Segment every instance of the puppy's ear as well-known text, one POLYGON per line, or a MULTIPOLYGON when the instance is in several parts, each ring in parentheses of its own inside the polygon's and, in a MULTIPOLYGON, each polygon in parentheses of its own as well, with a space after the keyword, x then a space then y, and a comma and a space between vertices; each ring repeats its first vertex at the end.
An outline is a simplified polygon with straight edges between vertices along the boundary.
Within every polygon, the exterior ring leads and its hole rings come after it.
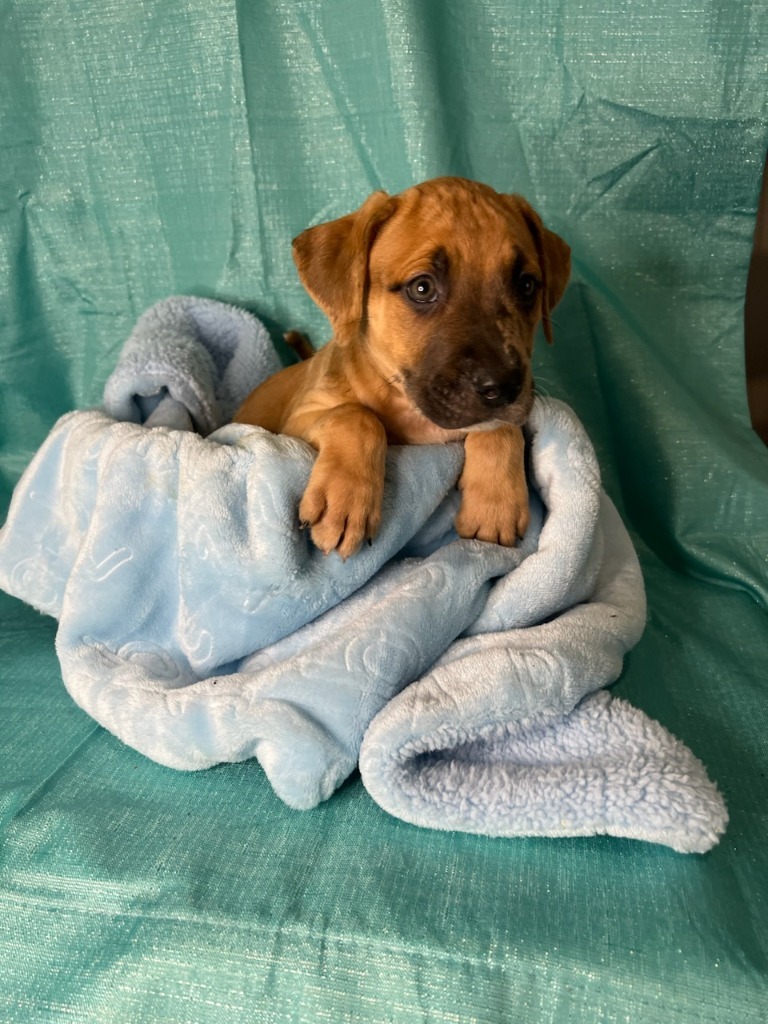
POLYGON ((377 191, 370 196, 356 212, 305 230, 293 240, 293 257, 302 283, 310 295, 327 316, 338 335, 355 333, 365 316, 369 283, 369 254, 379 228, 394 212, 396 201, 383 191, 377 191))
POLYGON ((550 345, 553 341, 550 314, 561 298, 569 281, 571 266, 571 250, 565 241, 553 232, 545 228, 539 215, 522 196, 514 195, 509 197, 515 204, 525 220, 534 240, 543 277, 543 292, 542 321, 545 338, 550 345))

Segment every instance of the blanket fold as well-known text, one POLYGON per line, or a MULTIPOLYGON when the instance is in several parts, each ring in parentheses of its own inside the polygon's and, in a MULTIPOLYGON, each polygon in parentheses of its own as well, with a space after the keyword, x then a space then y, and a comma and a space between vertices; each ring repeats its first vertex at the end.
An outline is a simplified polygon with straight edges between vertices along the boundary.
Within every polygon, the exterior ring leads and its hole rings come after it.
POLYGON ((176 297, 142 316, 105 391, 105 411, 73 412, 59 421, 21 479, 0 537, 0 586, 59 620, 57 647, 64 682, 75 701, 116 736, 158 762, 181 770, 257 757, 278 796, 292 807, 306 809, 329 797, 359 762, 365 788, 387 811, 415 824, 502 836, 611 834, 664 843, 684 852, 705 851, 716 842, 728 819, 722 799, 693 754, 640 711, 600 689, 617 680, 625 653, 640 639, 646 616, 641 572, 628 533, 603 490, 592 446, 573 412, 561 402, 537 398, 529 425, 532 526, 515 550, 458 538, 452 527, 464 449, 459 445, 390 448, 382 526, 376 541, 345 562, 317 551, 297 521, 297 507, 315 456, 303 442, 225 421, 245 394, 277 367, 265 329, 249 314, 209 300, 176 297))
POLYGON ((254 380, 260 381, 279 370, 281 364, 264 326, 246 311, 214 301, 190 296, 174 296, 149 308, 139 319, 124 346, 117 366, 104 387, 104 409, 115 419, 185 430, 193 429, 205 436, 229 421, 252 389, 254 380))

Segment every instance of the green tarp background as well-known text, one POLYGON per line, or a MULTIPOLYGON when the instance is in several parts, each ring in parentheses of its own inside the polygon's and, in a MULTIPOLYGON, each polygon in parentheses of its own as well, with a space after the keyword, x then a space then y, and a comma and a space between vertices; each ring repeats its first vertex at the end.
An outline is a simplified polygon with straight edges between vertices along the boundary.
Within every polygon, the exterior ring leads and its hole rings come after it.
POLYGON ((300 286, 291 263, 290 238, 307 225, 349 212, 375 187, 395 191, 438 173, 462 174, 527 196, 574 250, 574 281, 557 311, 555 347, 537 351, 538 384, 575 407, 596 443, 607 487, 636 539, 647 580, 650 624, 615 690, 662 722, 705 762, 729 804, 732 825, 713 853, 687 859, 660 847, 610 839, 504 841, 418 830, 385 816, 354 779, 315 812, 296 813, 278 803, 256 763, 181 775, 142 759, 79 712, 62 687, 54 648, 55 622, 0 594, 0 1021, 294 1022, 759 1022, 768 1015, 768 823, 765 774, 768 763, 768 453, 748 426, 743 357, 744 293, 768 130, 768 9, 762 0, 444 0, 284 0, 106 0, 0 0, 0 520, 19 475, 59 415, 97 402, 117 354, 140 312, 169 293, 197 293, 233 301, 257 312, 275 335, 296 326, 323 340, 327 326, 300 286))

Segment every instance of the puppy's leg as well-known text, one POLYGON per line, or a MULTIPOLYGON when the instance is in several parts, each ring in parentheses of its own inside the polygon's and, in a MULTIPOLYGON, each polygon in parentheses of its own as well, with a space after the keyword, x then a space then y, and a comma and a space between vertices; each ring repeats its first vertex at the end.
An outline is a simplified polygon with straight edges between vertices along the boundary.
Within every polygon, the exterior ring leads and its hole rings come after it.
POLYGON ((459 536, 492 542, 511 547, 526 532, 530 517, 524 465, 524 440, 521 428, 506 425, 492 430, 470 432, 465 439, 465 465, 458 485, 462 493, 461 505, 455 524, 459 536))
POLYGON ((286 425, 285 432, 304 438, 318 449, 318 455, 299 508, 299 519, 311 528, 311 537, 316 546, 326 553, 336 550, 344 560, 354 553, 363 541, 376 535, 380 523, 387 442, 384 426, 371 411, 360 405, 348 402, 321 413, 306 413, 292 418, 286 425))

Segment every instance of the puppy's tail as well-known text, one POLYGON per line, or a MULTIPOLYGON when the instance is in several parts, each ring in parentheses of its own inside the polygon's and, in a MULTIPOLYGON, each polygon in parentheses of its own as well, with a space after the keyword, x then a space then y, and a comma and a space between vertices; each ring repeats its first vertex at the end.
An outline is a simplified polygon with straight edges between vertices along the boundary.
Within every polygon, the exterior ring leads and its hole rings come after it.
POLYGON ((284 333, 283 338, 285 342, 297 355, 301 361, 308 359, 315 354, 315 350, 308 336, 298 331, 291 330, 284 333))

